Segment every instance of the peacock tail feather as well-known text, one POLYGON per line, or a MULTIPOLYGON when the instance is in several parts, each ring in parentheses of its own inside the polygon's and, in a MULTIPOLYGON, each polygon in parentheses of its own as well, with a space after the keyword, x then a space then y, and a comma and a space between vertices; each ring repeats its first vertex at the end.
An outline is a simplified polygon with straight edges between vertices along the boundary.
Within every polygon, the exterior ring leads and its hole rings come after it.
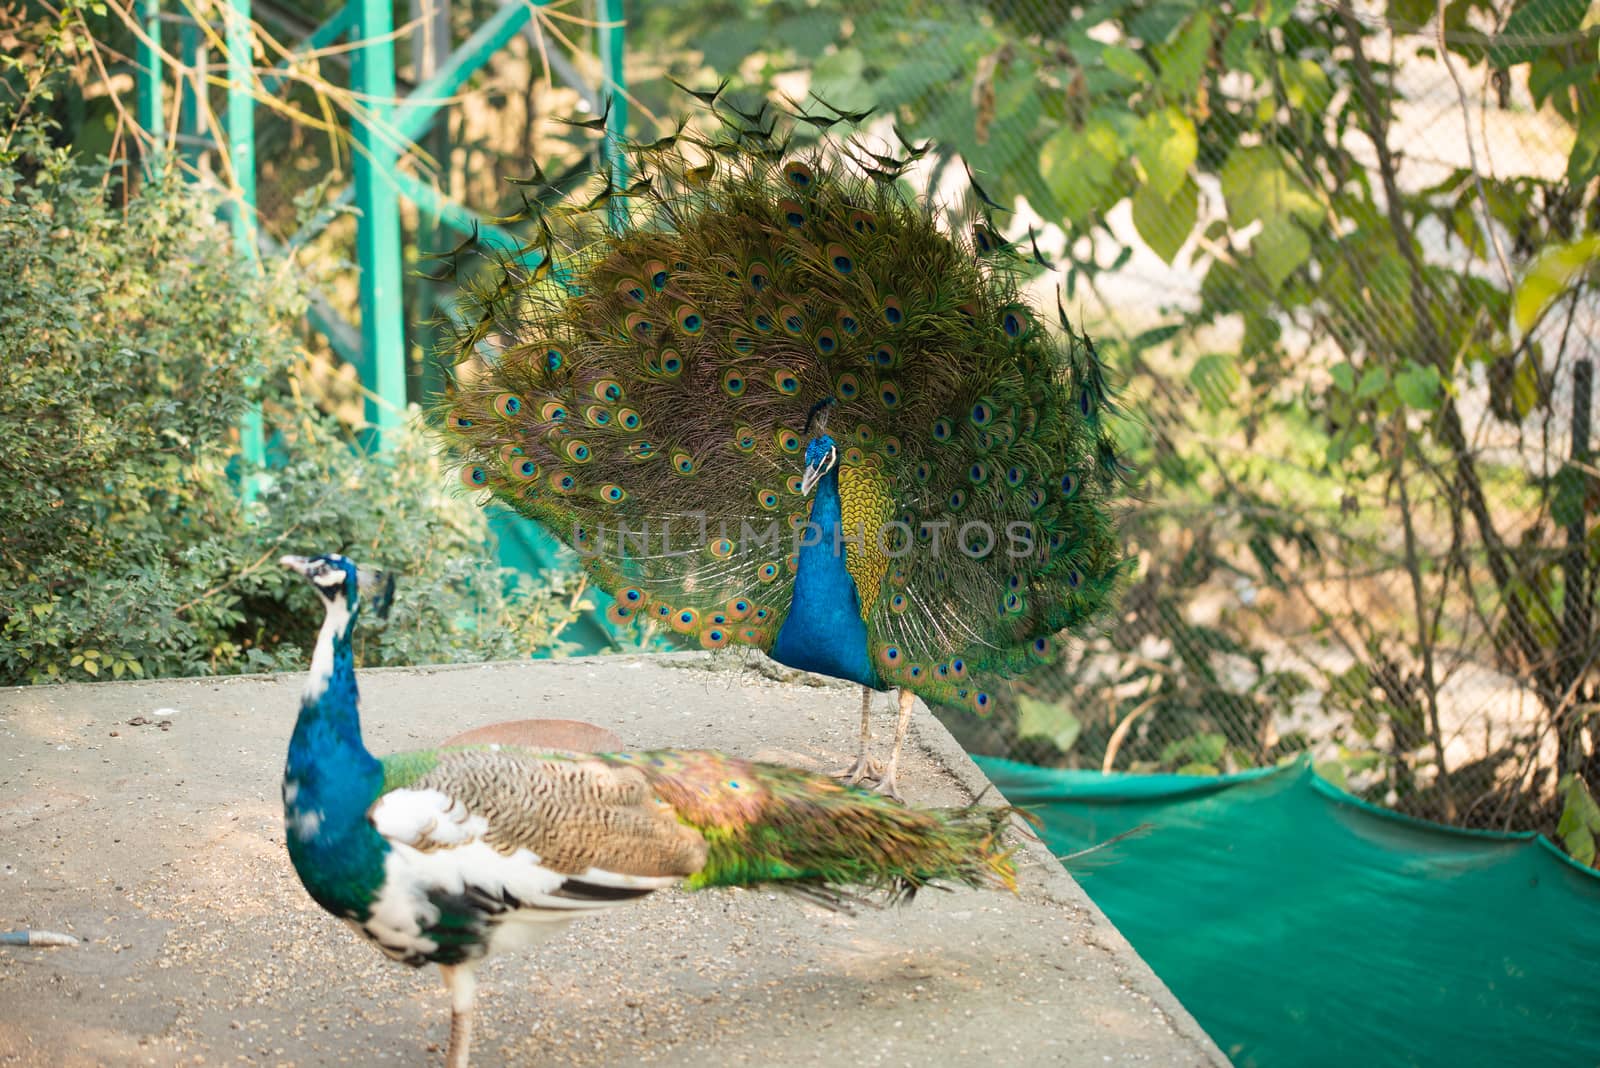
POLYGON ((828 777, 788 767, 745 760, 710 751, 665 750, 650 752, 610 754, 600 759, 641 769, 656 795, 676 812, 679 822, 699 832, 708 847, 705 865, 685 882, 691 888, 789 883, 809 884, 821 888, 856 887, 897 900, 932 882, 1016 889, 1012 850, 1002 842, 1002 832, 1013 810, 1007 808, 915 809, 862 789, 842 785, 828 777))
POLYGON ((558 267, 505 257, 464 295, 447 349, 457 365, 439 418, 465 485, 542 522, 580 553, 599 584, 614 596, 612 622, 650 621, 708 649, 736 643, 769 650, 789 610, 809 503, 800 493, 808 409, 826 397, 836 401, 827 427, 837 446, 848 553, 878 683, 986 712, 991 698, 981 678, 1014 675, 1055 656, 1060 635, 1091 622, 1109 604, 1122 567, 1112 508, 1122 473, 1107 421, 1114 407, 1106 373, 1087 338, 1053 332, 1018 294, 1019 263, 984 215, 950 228, 931 204, 904 193, 894 161, 855 139, 793 148, 761 110, 755 123, 719 109, 720 134, 681 133, 628 151, 632 185, 580 196, 540 222, 558 267))

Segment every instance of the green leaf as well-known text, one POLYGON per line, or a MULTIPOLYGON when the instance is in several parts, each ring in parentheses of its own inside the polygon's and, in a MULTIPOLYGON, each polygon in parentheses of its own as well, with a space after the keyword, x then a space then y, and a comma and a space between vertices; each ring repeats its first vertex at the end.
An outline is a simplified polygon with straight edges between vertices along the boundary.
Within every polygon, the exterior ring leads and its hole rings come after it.
POLYGON ((1553 36, 1575 34, 1580 30, 1588 8, 1588 0, 1529 0, 1518 5, 1507 20, 1503 30, 1489 50, 1489 58, 1492 65, 1503 68, 1532 61, 1548 46, 1543 42, 1553 36), (1537 43, 1525 43, 1526 38, 1531 38, 1537 43))
POLYGON ((1555 490, 1551 503, 1551 518, 1556 525, 1567 526, 1583 523, 1586 513, 1587 479, 1583 470, 1569 462, 1559 470, 1553 480, 1555 490))
POLYGON ((1438 407, 1441 391, 1441 380, 1438 370, 1432 366, 1424 366, 1408 359, 1404 366, 1394 379, 1396 394, 1402 402, 1411 408, 1430 411, 1438 407))
POLYGON ((1600 256, 1600 235, 1594 235, 1567 245, 1546 249, 1529 267, 1516 292, 1514 306, 1514 318, 1519 329, 1525 332, 1532 328, 1546 309, 1568 289, 1600 256))
POLYGON ((1239 229, 1258 219, 1263 220, 1291 215, 1309 223, 1315 223, 1323 214, 1320 205, 1286 169, 1275 149, 1257 146, 1236 148, 1223 166, 1220 177, 1231 223, 1239 229))
POLYGON ((1198 141, 1195 126, 1189 117, 1175 108, 1166 108, 1147 115, 1140 122, 1134 134, 1134 150, 1145 173, 1148 184, 1162 200, 1170 199, 1181 187, 1197 157, 1198 141))
POLYGON ((1170 93, 1188 98, 1194 95, 1205 67, 1211 45, 1212 16, 1209 11, 1201 10, 1192 15, 1179 32, 1167 43, 1156 46, 1153 51, 1159 68, 1158 83, 1170 93))
POLYGON ((1192 232, 1198 217, 1198 188, 1192 178, 1186 178, 1171 198, 1163 198, 1148 184, 1140 188, 1133 197, 1132 206, 1133 219, 1136 230, 1147 245, 1168 264, 1172 263, 1192 232))
POLYGON ((1569 853, 1580 863, 1587 866, 1594 866, 1596 858, 1595 836, 1600 833, 1600 808, 1581 776, 1575 773, 1570 773, 1561 779, 1558 785, 1558 795, 1563 798, 1563 809, 1555 832, 1569 853))
MULTIPOLYGON (((1600 109, 1592 109, 1584 114, 1569 158, 1567 172, 1568 182, 1575 187, 1581 187, 1600 172, 1600 109)), ((1590 71, 1600 76, 1600 70, 1590 64, 1590 71)))
POLYGON ((1353 365, 1346 360, 1330 368, 1330 375, 1336 387, 1344 393, 1352 393, 1355 388, 1355 375, 1353 365))
POLYGON ((1064 753, 1069 752, 1081 733, 1081 723, 1074 714, 1062 705, 1051 704, 1023 695, 1018 698, 1018 734, 1023 737, 1040 737, 1048 740, 1064 753))
POLYGON ((1325 72, 1315 60, 1308 58, 1292 59, 1284 58, 1278 64, 1279 76, 1283 83, 1286 97, 1293 108, 1312 116, 1320 116, 1332 99, 1333 89, 1325 72))
POLYGON ((1141 84, 1148 81, 1152 72, 1149 66, 1137 52, 1124 46, 1113 44, 1106 44, 1101 47, 1100 54, 1101 61, 1108 70, 1125 78, 1141 84))
POLYGON ((1524 355, 1513 372, 1512 381, 1512 400, 1519 418, 1525 418, 1540 405, 1542 398, 1542 391, 1538 364, 1530 355, 1524 355))
POLYGON ((1214 353, 1203 356, 1197 360, 1189 375, 1191 384, 1207 409, 1213 412, 1220 412, 1228 406, 1240 382, 1240 377, 1235 357, 1226 354, 1214 353))
POLYGON ((1376 396, 1388 388, 1389 384, 1389 376, 1387 370, 1381 366, 1371 366, 1362 374, 1356 393, 1357 400, 1366 400, 1376 396))
POLYGON ((1312 253, 1310 239, 1300 224, 1287 215, 1270 218, 1251 242, 1251 260, 1265 276, 1271 288, 1275 290, 1297 269, 1307 261, 1312 253))
POLYGON ((1070 220, 1081 225, 1091 213, 1109 208, 1119 199, 1113 188, 1113 176, 1122 156, 1122 147, 1115 130, 1109 122, 1101 119, 1091 119, 1080 132, 1065 125, 1041 146, 1039 161, 1040 173, 1070 220))

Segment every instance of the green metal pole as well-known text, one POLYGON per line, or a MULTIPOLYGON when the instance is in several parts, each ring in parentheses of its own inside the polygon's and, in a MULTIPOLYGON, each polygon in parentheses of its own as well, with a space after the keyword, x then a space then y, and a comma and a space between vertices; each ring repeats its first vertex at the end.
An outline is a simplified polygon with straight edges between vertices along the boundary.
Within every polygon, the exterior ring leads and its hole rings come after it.
MULTIPOLYGON (((627 160, 622 148, 625 139, 628 119, 628 101, 626 96, 625 55, 625 23, 622 0, 599 0, 598 46, 603 74, 602 100, 610 99, 610 111, 603 142, 603 149, 614 187, 621 188, 628 184, 627 160)), ((608 209, 608 216, 613 229, 620 229, 625 221, 625 203, 622 198, 613 198, 608 209)))
POLYGON ((180 28, 180 59, 182 66, 179 87, 180 104, 178 130, 180 137, 178 148, 180 157, 192 168, 197 166, 203 152, 201 141, 205 134, 201 119, 202 108, 207 102, 202 95, 203 74, 200 69, 203 51, 199 27, 192 21, 184 21, 180 28))
POLYGON ((353 182, 359 218, 357 237, 363 366, 359 368, 366 391, 366 421, 381 436, 402 424, 406 402, 406 360, 402 297, 402 256, 398 195, 392 176, 399 158, 390 121, 396 94, 391 0, 350 0, 354 12, 353 39, 359 43, 352 53, 351 84, 363 107, 354 120, 353 182))
MULTIPOLYGON (((254 99, 252 81, 251 0, 231 0, 226 10, 225 40, 227 65, 226 133, 229 165, 234 182, 231 224, 236 252, 254 261, 259 257, 256 236, 256 172, 254 152, 254 99)), ((247 408, 240 425, 241 450, 249 471, 243 481, 243 495, 247 504, 254 500, 259 490, 257 474, 265 462, 264 431, 260 404, 256 401, 247 408)))
MULTIPOLYGON (((144 34, 136 43, 136 114, 139 125, 153 143, 158 143, 163 133, 164 119, 162 106, 163 62, 159 46, 161 37, 160 0, 139 0, 138 15, 144 34)), ((149 174, 151 161, 148 155, 145 160, 145 171, 149 174)))

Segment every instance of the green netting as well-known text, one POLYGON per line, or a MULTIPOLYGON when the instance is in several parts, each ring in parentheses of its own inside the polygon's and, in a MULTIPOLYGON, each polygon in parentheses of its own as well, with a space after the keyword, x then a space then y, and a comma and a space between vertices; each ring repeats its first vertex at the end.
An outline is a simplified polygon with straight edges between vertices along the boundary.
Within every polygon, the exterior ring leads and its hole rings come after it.
POLYGON ((1461 831, 1413 820, 1367 804, 1318 778, 1305 760, 1284 767, 1225 777, 1106 775, 979 758, 980 765, 1011 802, 1031 809, 1044 819, 1044 838, 1059 856, 1146 822, 1155 826, 1149 834, 1117 844, 1109 862, 1082 878, 1084 888, 1237 1065, 1465 1064, 1600 1064, 1600 877, 1575 865, 1540 836, 1461 831))

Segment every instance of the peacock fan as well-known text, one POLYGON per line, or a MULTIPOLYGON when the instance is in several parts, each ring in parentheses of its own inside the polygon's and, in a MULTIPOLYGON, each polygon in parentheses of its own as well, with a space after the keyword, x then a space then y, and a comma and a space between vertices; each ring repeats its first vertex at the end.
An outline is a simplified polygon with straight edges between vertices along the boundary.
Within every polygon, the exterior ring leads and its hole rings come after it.
POLYGON ((1124 473, 1106 423, 1113 406, 1102 367, 1088 338, 1048 331, 1018 294, 1019 258, 984 213, 997 206, 974 184, 978 212, 965 227, 947 228, 931 203, 905 194, 900 172, 930 147, 905 145, 907 157, 884 155, 860 137, 794 148, 795 121, 824 131, 862 116, 740 112, 712 93, 695 94, 716 114, 718 134, 680 133, 626 149, 628 186, 600 177, 601 187, 540 217, 542 259, 506 257, 467 286, 445 349, 457 363, 439 421, 465 484, 539 521, 579 551, 597 583, 616 598, 608 613, 614 624, 656 624, 708 649, 742 643, 787 665, 862 684, 860 756, 843 776, 897 797, 896 768, 916 695, 990 713, 997 684, 1057 655, 1061 637, 1094 621, 1110 603, 1123 565, 1111 511, 1124 473), (884 767, 868 756, 871 693, 899 689, 895 744, 884 767))
POLYGON ((498 745, 405 752, 377 759, 363 745, 351 642, 363 589, 375 591, 376 611, 385 611, 394 583, 337 555, 285 556, 281 563, 306 577, 322 603, 324 617, 289 747, 283 786, 286 840, 293 865, 310 896, 394 959, 416 967, 438 964, 451 998, 449 1068, 466 1068, 476 991, 475 968, 488 954, 538 942, 579 917, 625 905, 661 889, 772 885, 829 905, 842 902, 845 888, 898 904, 930 882, 1015 889, 1015 870, 1001 833, 1012 811, 1006 807, 920 810, 815 773, 703 751, 667 750, 589 755, 533 751, 498 745))

